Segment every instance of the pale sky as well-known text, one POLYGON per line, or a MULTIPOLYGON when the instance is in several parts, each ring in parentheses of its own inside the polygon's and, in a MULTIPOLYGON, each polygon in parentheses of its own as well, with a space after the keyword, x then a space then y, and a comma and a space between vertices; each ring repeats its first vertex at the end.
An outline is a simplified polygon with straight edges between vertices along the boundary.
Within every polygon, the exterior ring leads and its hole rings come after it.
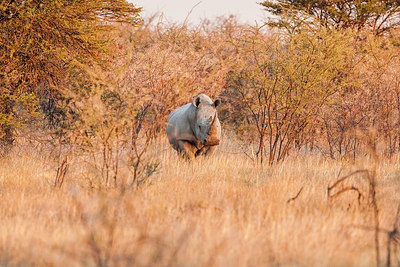
POLYGON ((138 7, 143 7, 142 14, 144 18, 157 12, 162 13, 168 21, 182 23, 185 19, 192 8, 194 8, 189 18, 189 23, 196 24, 203 18, 212 19, 219 16, 227 16, 231 14, 237 15, 239 22, 246 22, 254 25, 256 21, 259 25, 266 21, 266 16, 267 12, 263 11, 262 7, 257 3, 263 0, 127 0, 133 3, 138 7))

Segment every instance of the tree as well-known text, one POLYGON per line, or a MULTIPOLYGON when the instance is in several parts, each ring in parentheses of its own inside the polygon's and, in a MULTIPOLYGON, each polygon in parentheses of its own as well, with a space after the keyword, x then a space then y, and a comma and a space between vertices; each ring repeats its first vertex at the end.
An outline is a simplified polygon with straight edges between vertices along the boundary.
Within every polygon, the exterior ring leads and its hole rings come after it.
POLYGON ((68 87, 67 79, 68 75, 72 70, 76 71, 83 65, 93 62, 97 62, 107 66, 111 41, 104 34, 118 22, 136 25, 140 22, 139 14, 140 10, 124 0, 108 1, 95 0, 91 1, 49 0, 5 0, 0 2, 0 104, 0 141, 4 144, 9 145, 13 143, 15 127, 22 121, 18 119, 17 106, 23 105, 26 114, 33 114, 38 106, 31 103, 35 98, 39 99, 57 100, 62 94, 62 89, 68 87))
POLYGON ((367 38, 361 42, 357 42, 356 51, 363 51, 357 54, 353 70, 352 80, 342 94, 338 95, 326 106, 322 116, 323 124, 321 131, 326 137, 327 144, 320 143, 319 148, 322 152, 328 154, 331 158, 346 157, 354 159, 360 155, 367 154, 371 152, 388 156, 392 156, 399 151, 400 137, 400 71, 399 48, 393 38, 375 38, 366 34, 367 38))
POLYGON ((239 108, 241 113, 247 117, 248 128, 246 132, 254 133, 252 140, 256 140, 256 155, 261 164, 267 155, 269 165, 285 159, 295 144, 304 144, 300 139, 313 127, 321 112, 323 106, 327 104, 331 97, 339 92, 346 82, 344 73, 349 73, 348 55, 350 54, 349 38, 339 32, 327 31, 323 28, 318 31, 304 31, 293 34, 282 31, 271 37, 257 29, 242 38, 241 43, 236 46, 239 47, 238 69, 230 73, 229 80, 229 85, 233 93, 234 108, 239 108))
MULTIPOLYGON (((274 0, 272 1, 265 1, 260 4, 266 8, 266 10, 274 15, 280 16, 285 12, 292 12, 304 15, 316 22, 328 28, 341 29, 345 29, 349 28, 357 30, 366 29, 372 31, 375 36, 387 32, 396 27, 400 24, 399 18, 400 12, 400 0, 274 0)), ((282 25, 286 24, 284 19, 281 18, 271 24, 282 25)))

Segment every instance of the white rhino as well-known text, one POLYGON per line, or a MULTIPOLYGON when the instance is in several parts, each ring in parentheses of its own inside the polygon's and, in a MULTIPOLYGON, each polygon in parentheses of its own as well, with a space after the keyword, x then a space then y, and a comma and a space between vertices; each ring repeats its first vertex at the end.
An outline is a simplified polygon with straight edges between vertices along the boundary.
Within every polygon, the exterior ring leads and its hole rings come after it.
POLYGON ((216 107, 220 105, 220 100, 211 101, 211 98, 204 94, 199 94, 193 101, 172 111, 167 120, 166 132, 170 143, 175 150, 183 157, 191 159, 201 155, 212 155, 215 151, 217 146, 220 142, 221 136, 221 126, 218 117, 216 107))

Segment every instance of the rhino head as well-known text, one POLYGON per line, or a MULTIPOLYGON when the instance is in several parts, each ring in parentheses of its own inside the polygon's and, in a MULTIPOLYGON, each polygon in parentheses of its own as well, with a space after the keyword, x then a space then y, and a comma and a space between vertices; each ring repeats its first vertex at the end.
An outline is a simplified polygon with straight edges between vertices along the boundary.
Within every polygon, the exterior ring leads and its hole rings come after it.
POLYGON ((203 145, 212 146, 218 145, 220 141, 218 135, 218 127, 217 123, 218 119, 216 107, 218 107, 222 103, 218 99, 213 102, 207 96, 206 98, 199 95, 194 99, 192 103, 196 108, 194 124, 193 130, 195 135, 196 139, 200 141, 203 145))

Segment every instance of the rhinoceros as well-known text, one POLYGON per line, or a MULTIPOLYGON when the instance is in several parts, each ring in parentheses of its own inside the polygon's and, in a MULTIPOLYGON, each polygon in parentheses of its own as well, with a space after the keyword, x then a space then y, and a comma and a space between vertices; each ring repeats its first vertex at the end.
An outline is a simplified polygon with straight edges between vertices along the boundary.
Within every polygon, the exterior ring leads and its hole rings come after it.
POLYGON ((203 155, 205 156, 213 154, 220 142, 221 136, 221 127, 216 108, 222 103, 218 99, 213 102, 210 97, 204 94, 201 94, 194 98, 192 102, 178 108, 171 112, 167 120, 166 132, 170 143, 172 146, 181 156, 190 160, 198 156, 203 155))

